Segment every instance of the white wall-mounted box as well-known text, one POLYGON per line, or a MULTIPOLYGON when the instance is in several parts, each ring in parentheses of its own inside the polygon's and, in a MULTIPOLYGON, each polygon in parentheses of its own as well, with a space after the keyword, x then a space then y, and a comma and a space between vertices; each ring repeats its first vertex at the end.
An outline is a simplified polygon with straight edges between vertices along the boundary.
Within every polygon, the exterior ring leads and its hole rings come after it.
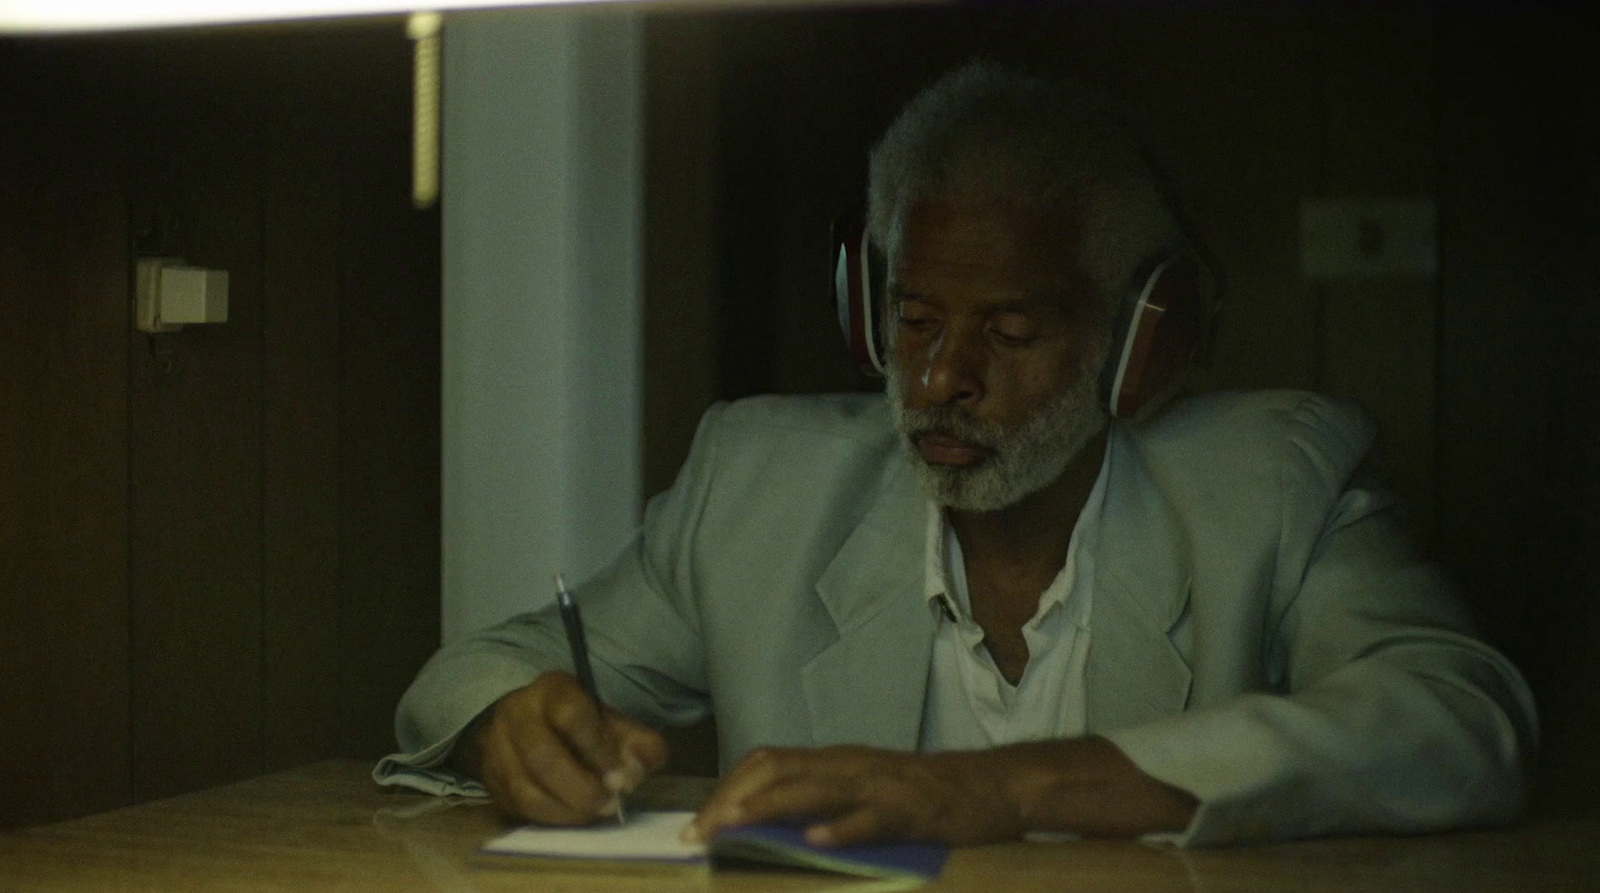
POLYGON ((228 317, 229 274, 225 271, 188 266, 176 258, 141 258, 137 260, 135 315, 136 325, 142 331, 153 333, 176 331, 184 325, 226 322, 228 317))
POLYGON ((1300 248, 1302 273, 1309 279, 1351 278, 1355 279, 1433 277, 1438 271, 1437 204, 1430 198, 1339 197, 1302 199, 1300 211, 1300 248))

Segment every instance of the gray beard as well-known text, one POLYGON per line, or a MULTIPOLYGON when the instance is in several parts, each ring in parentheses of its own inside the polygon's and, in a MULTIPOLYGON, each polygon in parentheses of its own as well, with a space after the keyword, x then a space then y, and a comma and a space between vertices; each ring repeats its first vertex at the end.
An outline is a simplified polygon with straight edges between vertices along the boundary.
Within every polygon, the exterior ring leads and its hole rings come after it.
POLYGON ((1097 378, 1091 371, 1081 375, 1077 383, 1023 423, 1017 430, 1008 433, 991 423, 980 423, 960 407, 945 405, 918 410, 905 407, 901 375, 893 362, 887 370, 887 395, 897 432, 927 495, 940 506, 959 511, 988 512, 1010 507, 1055 481, 1075 457, 1105 428, 1110 415, 1099 403, 1097 378), (915 436, 934 431, 992 450, 990 455, 974 466, 956 467, 929 464, 915 448, 915 436))

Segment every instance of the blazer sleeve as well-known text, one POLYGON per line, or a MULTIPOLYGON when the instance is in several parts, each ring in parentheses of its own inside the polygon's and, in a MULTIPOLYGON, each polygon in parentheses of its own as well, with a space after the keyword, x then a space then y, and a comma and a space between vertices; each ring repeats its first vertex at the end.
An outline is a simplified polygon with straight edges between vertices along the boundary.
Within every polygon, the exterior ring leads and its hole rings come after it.
POLYGON ((1283 507, 1277 573, 1264 659, 1282 690, 1246 694, 1197 710, 1104 734, 1147 774, 1196 795, 1201 805, 1184 833, 1159 837, 1180 846, 1196 846, 1346 833, 1411 833, 1508 823, 1522 814, 1539 737, 1531 692, 1510 662, 1475 636, 1448 580, 1410 547, 1389 496, 1362 483, 1357 472, 1368 438, 1353 438, 1338 408, 1323 404, 1298 413, 1281 477, 1283 507))
MULTIPOLYGON (((690 724, 710 711, 697 606, 694 602, 694 531, 711 487, 724 404, 717 404, 704 415, 689 456, 673 487, 649 501, 640 531, 608 567, 573 590, 582 607, 590 657, 602 698, 617 709, 651 724, 690 724)), ((400 752, 381 759, 373 773, 379 784, 404 786, 437 794, 485 795, 479 783, 450 771, 445 762, 460 735, 475 718, 504 695, 527 684, 544 671, 572 669, 570 651, 555 605, 523 614, 445 645, 426 663, 398 704, 394 726, 400 752)))

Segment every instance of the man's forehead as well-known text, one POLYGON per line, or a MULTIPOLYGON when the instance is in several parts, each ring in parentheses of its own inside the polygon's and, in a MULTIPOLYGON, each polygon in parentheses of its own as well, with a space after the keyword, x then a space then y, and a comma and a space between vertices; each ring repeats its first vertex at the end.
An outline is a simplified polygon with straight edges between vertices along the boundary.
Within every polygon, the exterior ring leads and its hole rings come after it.
POLYGON ((960 228, 969 232, 989 236, 1076 242, 1082 229, 1083 210, 1072 205, 1038 206, 1014 199, 960 194, 923 196, 908 203, 902 219, 902 238, 918 230, 960 228))
POLYGON ((916 201, 907 210, 892 262, 890 297, 900 298, 936 286, 984 286, 1003 293, 995 299, 1012 301, 1055 300, 1082 294, 1090 282, 1077 258, 1081 227, 1075 214, 1048 211, 997 201, 941 197, 916 201))

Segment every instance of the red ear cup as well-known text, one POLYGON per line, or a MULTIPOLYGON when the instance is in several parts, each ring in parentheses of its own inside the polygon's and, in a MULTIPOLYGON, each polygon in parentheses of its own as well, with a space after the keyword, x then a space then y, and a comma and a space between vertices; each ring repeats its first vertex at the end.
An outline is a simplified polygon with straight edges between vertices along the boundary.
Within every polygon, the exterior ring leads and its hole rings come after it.
POLYGON ((872 259, 864 217, 860 212, 850 212, 836 220, 832 228, 834 251, 833 281, 838 320, 851 355, 863 373, 874 376, 884 375, 884 348, 880 329, 882 320, 873 277, 872 259))
POLYGON ((1146 279, 1128 317, 1127 330, 1108 362, 1116 364, 1107 370, 1112 375, 1108 398, 1108 410, 1118 418, 1132 417, 1169 388, 1196 357, 1205 340, 1207 324, 1201 280, 1201 267, 1195 258, 1182 254, 1161 261, 1146 279))

